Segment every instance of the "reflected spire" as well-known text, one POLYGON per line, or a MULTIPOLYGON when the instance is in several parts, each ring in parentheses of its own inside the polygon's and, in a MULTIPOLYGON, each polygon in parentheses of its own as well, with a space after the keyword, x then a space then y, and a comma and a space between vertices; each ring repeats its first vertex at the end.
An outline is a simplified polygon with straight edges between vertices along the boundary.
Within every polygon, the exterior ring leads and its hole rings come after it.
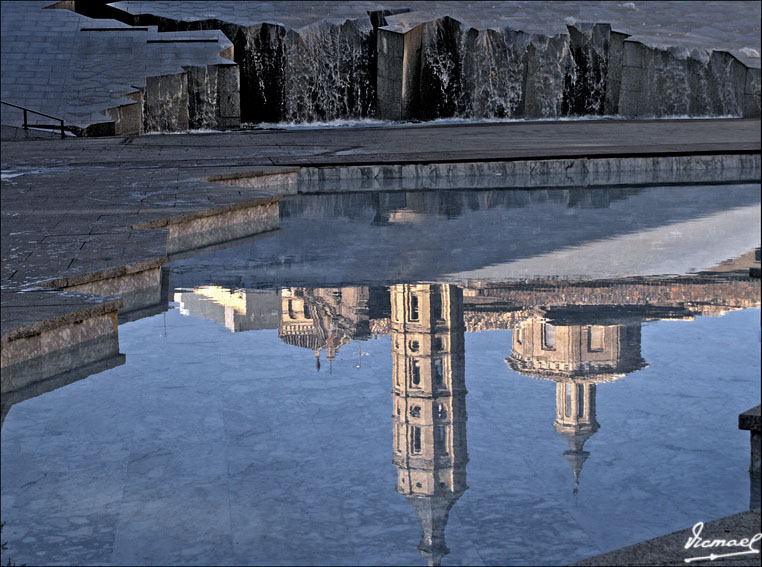
POLYGON ((418 516, 422 533, 418 549, 429 565, 439 565, 443 556, 449 552, 445 542, 445 530, 450 509, 466 489, 466 465, 467 461, 466 430, 464 335, 462 289, 449 285, 396 285, 391 287, 391 331, 393 366, 394 432, 394 462, 398 472, 397 491, 405 495, 418 516))
POLYGON ((568 442, 569 449, 562 454, 570 464, 574 477, 574 494, 578 491, 581 468, 591 453, 584 450, 584 443, 600 428, 595 418, 595 382, 564 381, 557 382, 556 405, 556 419, 554 423, 555 430, 568 442))

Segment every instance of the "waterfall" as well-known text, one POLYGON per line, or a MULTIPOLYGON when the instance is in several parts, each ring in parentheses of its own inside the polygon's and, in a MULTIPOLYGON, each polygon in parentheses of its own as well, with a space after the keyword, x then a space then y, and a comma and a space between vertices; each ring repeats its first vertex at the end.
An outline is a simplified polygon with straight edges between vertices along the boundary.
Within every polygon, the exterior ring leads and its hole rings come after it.
POLYGON ((376 13, 360 19, 324 20, 293 31, 272 23, 240 28, 235 38, 236 60, 241 69, 241 110, 243 122, 303 122, 374 117, 395 120, 427 120, 452 117, 468 119, 501 118, 558 118, 568 116, 592 116, 617 113, 627 117, 681 115, 728 115, 759 114, 759 91, 748 92, 755 84, 753 71, 728 52, 646 45, 599 23, 567 22, 566 31, 553 35, 526 32, 508 27, 478 30, 447 16, 412 25, 386 25, 398 16, 376 13))

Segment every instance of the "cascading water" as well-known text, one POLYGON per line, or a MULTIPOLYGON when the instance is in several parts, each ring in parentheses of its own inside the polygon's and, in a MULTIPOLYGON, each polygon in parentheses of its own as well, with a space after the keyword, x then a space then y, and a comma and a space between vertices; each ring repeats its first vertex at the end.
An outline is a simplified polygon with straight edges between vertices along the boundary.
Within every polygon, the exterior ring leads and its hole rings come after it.
POLYGON ((626 40, 626 34, 613 34, 609 24, 569 22, 566 32, 551 36, 508 28, 478 30, 448 16, 390 32, 404 38, 397 52, 386 50, 388 35, 381 39, 382 53, 376 53, 376 36, 387 24, 385 16, 375 13, 366 18, 321 21, 293 31, 271 23, 239 29, 235 39, 236 59, 241 70, 241 109, 243 122, 304 122, 375 117, 401 119, 382 114, 402 110, 402 119, 426 120, 453 117, 468 119, 501 118, 555 118, 567 116, 592 116, 618 112, 624 116, 707 115, 743 115, 746 68, 728 53, 671 47, 654 47, 626 40), (380 88, 380 80, 397 80, 402 87, 380 88), (378 57, 386 57, 383 76, 377 73, 378 57), (400 98, 379 103, 376 95, 400 98), (376 117, 378 107, 386 109, 376 117))
POLYGON ((598 24, 577 24, 568 26, 570 41, 571 56, 568 61, 569 65, 565 79, 562 107, 562 115, 598 115, 603 114, 605 103, 610 30, 610 26, 598 24))
POLYGON ((529 35, 506 28, 502 30, 484 30, 478 32, 473 48, 464 54, 463 62, 465 90, 469 93, 469 106, 463 110, 463 114, 487 118, 509 118, 523 115, 523 86, 525 81, 529 35))
POLYGON ((236 38, 236 51, 242 77, 242 121, 247 122, 298 122, 366 117, 371 115, 375 99, 373 57, 370 46, 374 41, 370 19, 340 21, 324 20, 296 31, 272 24, 263 24, 240 30, 236 38))
POLYGON ((372 29, 369 20, 347 20, 341 23, 324 20, 300 30, 298 34, 291 32, 286 35, 287 49, 283 78, 284 91, 282 119, 293 122, 365 117, 369 115, 373 103, 374 93, 369 66, 369 46, 372 29))

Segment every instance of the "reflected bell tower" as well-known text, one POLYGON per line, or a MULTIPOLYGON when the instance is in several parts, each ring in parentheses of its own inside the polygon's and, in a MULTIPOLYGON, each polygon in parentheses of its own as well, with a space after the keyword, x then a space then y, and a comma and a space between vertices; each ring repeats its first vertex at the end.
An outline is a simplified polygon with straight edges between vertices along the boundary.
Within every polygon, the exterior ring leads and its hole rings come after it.
POLYGON ((450 509, 466 489, 466 465, 468 461, 466 433, 464 334, 462 289, 452 285, 419 285, 400 284, 391 287, 391 337, 393 362, 394 442, 394 464, 397 469, 397 491, 405 496, 417 513, 423 533, 418 548, 430 565, 439 565, 442 557, 449 552, 445 542, 445 530, 450 509))
POLYGON ((630 322, 626 324, 614 324, 610 321, 598 321, 606 324, 590 324, 595 318, 594 312, 583 313, 549 310, 536 310, 535 315, 522 320, 513 330, 511 356, 505 360, 511 369, 522 375, 556 382, 556 416, 553 427, 567 442, 570 448, 562 454, 570 464, 574 477, 574 494, 578 491, 581 470, 590 453, 584 450, 584 444, 600 428, 596 418, 596 383, 613 381, 647 366, 641 356, 641 322, 630 322))

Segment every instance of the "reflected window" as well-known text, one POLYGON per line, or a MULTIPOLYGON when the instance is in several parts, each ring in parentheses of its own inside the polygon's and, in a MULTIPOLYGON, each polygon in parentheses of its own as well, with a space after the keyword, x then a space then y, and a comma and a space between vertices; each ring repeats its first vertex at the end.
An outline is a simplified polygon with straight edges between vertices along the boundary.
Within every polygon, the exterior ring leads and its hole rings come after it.
POLYGON ((542 324, 542 348, 545 350, 555 350, 556 342, 556 330, 554 326, 550 324, 542 324))
POLYGON ((442 352, 444 349, 443 341, 442 338, 438 337, 435 340, 434 345, 434 349, 439 352, 442 352))
POLYGON ((577 395, 579 411, 578 415, 582 417, 585 415, 585 404, 584 385, 580 383, 577 387, 577 395))
POLYGON ((411 294, 409 297, 408 313, 408 317, 409 321, 419 321, 420 316, 419 311, 419 296, 416 294, 411 294))
POLYGON ((312 316, 310 307, 305 302, 304 309, 304 317, 307 319, 312 319, 312 316))
POLYGON ((443 319, 442 298, 441 294, 431 294, 432 308, 432 315, 435 319, 439 320, 443 319))
POLYGON ((588 336, 588 352, 603 352, 605 348, 605 336, 604 332, 605 328, 601 326, 587 326, 588 336))
POLYGON ((434 375, 436 385, 443 385, 444 381, 443 380, 442 360, 436 360, 434 365, 435 377, 434 375))
POLYGON ((447 411, 443 403, 438 403, 437 406, 436 417, 439 419, 445 419, 447 416, 447 411))
POLYGON ((420 366, 420 361, 417 359, 410 359, 410 377, 412 386, 419 386, 421 381, 420 366))
POLYGON ((521 345, 522 343, 522 332, 520 327, 515 330, 515 337, 517 344, 521 345))
POLYGON ((414 454, 420 454, 422 451, 422 432, 420 427, 412 427, 411 434, 411 452, 414 454))
POLYGON ((290 319, 294 319, 295 318, 293 310, 293 302, 290 298, 287 303, 287 307, 288 315, 290 319))
POLYGON ((411 340, 409 343, 409 348, 411 352, 418 352, 420 347, 419 341, 415 340, 411 340))
POLYGON ((565 385, 565 417, 572 417, 572 390, 573 384, 567 382, 565 385))
POLYGON ((420 406, 415 406, 410 409, 410 415, 415 418, 419 418, 421 410, 420 406))
POLYGON ((435 444, 438 449, 446 449, 446 428, 443 426, 437 426, 434 431, 434 436, 435 444))

